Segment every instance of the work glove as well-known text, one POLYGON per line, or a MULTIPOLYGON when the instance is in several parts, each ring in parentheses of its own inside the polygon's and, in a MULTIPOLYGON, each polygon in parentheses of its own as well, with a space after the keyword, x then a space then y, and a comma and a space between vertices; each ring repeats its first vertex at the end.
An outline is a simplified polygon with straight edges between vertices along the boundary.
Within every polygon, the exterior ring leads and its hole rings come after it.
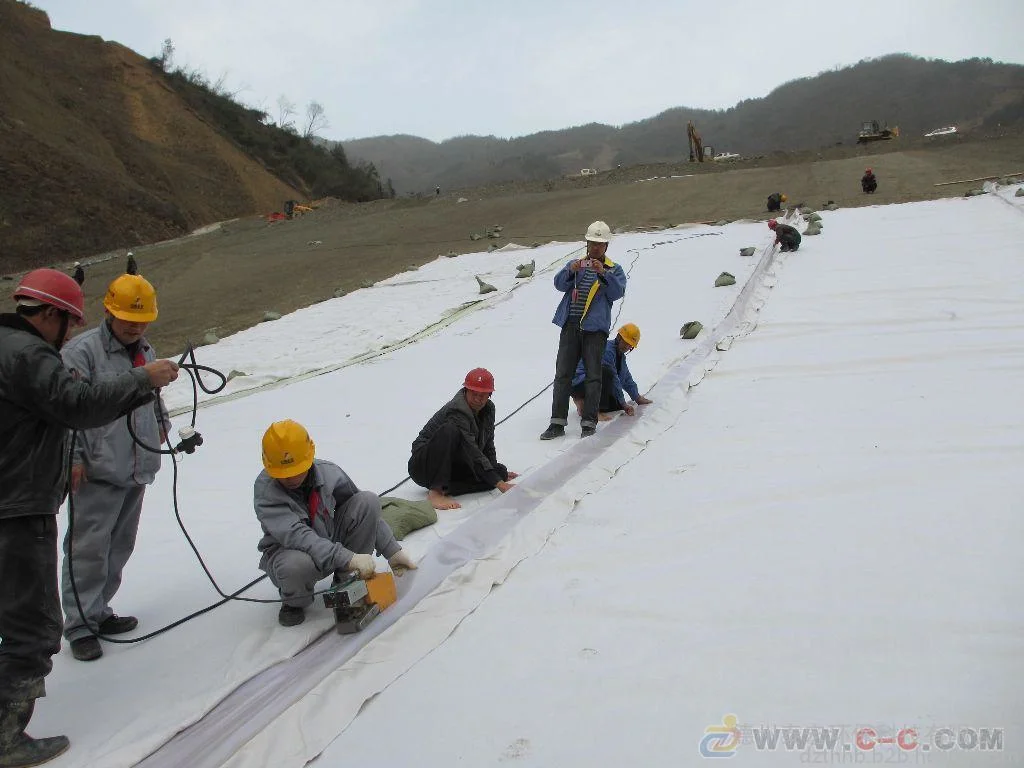
POLYGON ((393 570, 397 573, 407 570, 414 570, 418 568, 416 564, 408 554, 404 550, 400 550, 389 558, 389 564, 393 570))
POLYGON ((375 572, 375 561, 373 556, 368 554, 354 554, 346 567, 346 570, 357 572, 360 578, 367 579, 372 577, 375 572))

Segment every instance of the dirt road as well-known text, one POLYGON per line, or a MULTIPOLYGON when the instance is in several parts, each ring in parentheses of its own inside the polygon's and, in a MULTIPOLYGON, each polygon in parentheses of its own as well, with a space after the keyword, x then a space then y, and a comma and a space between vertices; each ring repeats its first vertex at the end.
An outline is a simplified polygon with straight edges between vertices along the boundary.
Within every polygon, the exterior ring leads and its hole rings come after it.
MULTIPOLYGON (((425 200, 402 199, 355 205, 330 203, 303 218, 270 224, 256 217, 226 223, 214 232, 169 243, 134 249, 141 272, 157 286, 161 316, 148 333, 161 355, 182 350, 186 338, 198 340, 210 329, 223 336, 258 323, 267 309, 284 313, 330 298, 339 288, 347 292, 427 262, 451 250, 460 253, 484 250, 491 242, 529 244, 556 239, 578 241, 591 220, 604 219, 616 230, 725 219, 767 218, 763 203, 770 192, 785 191, 792 203, 803 201, 816 208, 829 199, 845 207, 961 196, 976 183, 936 187, 937 182, 1024 171, 1024 135, 994 139, 958 140, 935 145, 887 143, 883 146, 837 148, 828 152, 764 158, 735 166, 703 165, 647 166, 610 172, 593 179, 558 182, 520 191, 487 190, 462 192, 469 202, 457 203, 458 194, 425 200), (858 180, 868 164, 879 178, 879 191, 873 196, 862 195, 858 180), (504 227, 501 240, 470 241, 471 236, 495 225, 504 227)), ((117 258, 88 266, 86 287, 89 318, 96 323, 102 317, 102 295, 109 281, 124 269, 123 251, 117 258)), ((3 312, 11 309, 8 287, 0 303, 3 312)))

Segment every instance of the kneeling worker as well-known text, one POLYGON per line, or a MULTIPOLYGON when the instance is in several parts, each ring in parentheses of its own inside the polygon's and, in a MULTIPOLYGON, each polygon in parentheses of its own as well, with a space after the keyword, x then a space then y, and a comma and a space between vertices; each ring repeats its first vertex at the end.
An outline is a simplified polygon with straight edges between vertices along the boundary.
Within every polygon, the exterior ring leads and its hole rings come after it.
MULTIPOLYGON (((636 409, 623 398, 623 389, 638 406, 654 402, 640 394, 626 362, 626 355, 638 346, 640 338, 640 330, 634 323, 628 323, 618 329, 616 337, 607 341, 602 358, 601 396, 599 402, 599 420, 606 421, 612 419, 612 412, 623 411, 630 416, 634 415, 636 409)), ((585 370, 582 360, 577 367, 572 383, 571 393, 578 412, 582 415, 585 391, 585 370)))
POLYGON ((279 590, 283 602, 278 617, 281 626, 293 626, 304 622, 306 607, 312 604, 316 581, 337 573, 356 571, 363 578, 371 578, 375 569, 373 550, 386 557, 393 569, 416 569, 416 565, 401 547, 387 523, 381 519, 380 497, 370 491, 360 491, 343 470, 333 463, 315 458, 315 446, 304 427, 291 419, 272 423, 262 438, 262 454, 264 469, 254 483, 254 507, 264 533, 257 548, 263 553, 259 566, 279 590))
POLYGON ((776 236, 775 244, 780 245, 780 252, 797 251, 800 245, 802 237, 799 231, 790 225, 778 223, 776 219, 769 219, 768 224, 769 228, 775 232, 776 236))
POLYGON ((484 368, 476 368, 467 373, 463 386, 455 396, 429 419, 413 443, 408 468, 410 478, 419 485, 428 489, 428 499, 436 510, 454 509, 462 506, 451 497, 462 494, 497 489, 503 493, 514 487, 509 481, 519 476, 497 461, 494 442, 495 406, 490 399, 494 389, 493 375, 484 368))

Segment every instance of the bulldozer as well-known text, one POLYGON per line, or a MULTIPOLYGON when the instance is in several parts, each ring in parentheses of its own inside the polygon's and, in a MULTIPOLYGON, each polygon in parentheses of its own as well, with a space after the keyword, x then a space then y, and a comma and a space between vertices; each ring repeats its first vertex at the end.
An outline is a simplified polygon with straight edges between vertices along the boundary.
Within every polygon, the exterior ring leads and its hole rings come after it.
POLYGON ((886 125, 880 126, 877 120, 863 122, 858 134, 857 143, 862 144, 882 140, 890 140, 899 136, 899 127, 890 128, 886 125))

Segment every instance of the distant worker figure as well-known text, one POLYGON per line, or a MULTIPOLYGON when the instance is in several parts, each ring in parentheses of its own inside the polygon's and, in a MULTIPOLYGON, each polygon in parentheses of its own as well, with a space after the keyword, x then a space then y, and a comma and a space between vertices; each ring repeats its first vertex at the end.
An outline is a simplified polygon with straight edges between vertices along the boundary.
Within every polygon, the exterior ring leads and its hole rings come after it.
POLYGON ((437 510, 454 509, 462 506, 451 497, 463 494, 497 489, 503 493, 514 487, 509 481, 519 476, 497 461, 494 437, 496 408, 490 398, 494 390, 494 376, 484 368, 476 368, 467 373, 462 388, 428 420, 413 443, 408 466, 409 475, 417 484, 428 489, 428 499, 437 510))
POLYGON ((878 187, 877 178, 874 174, 872 168, 867 168, 861 180, 862 191, 867 194, 874 193, 878 187))
POLYGON ((257 546, 262 555, 259 565, 279 591, 282 603, 278 616, 279 625, 289 627, 301 624, 305 618, 305 608, 313 604, 316 581, 329 576, 357 572, 362 579, 370 578, 375 572, 374 551, 387 558, 393 570, 416 569, 416 564, 402 548, 387 522, 382 519, 380 498, 371 491, 361 491, 338 465, 315 457, 315 445, 304 427, 291 419, 272 423, 262 438, 262 456, 264 468, 254 482, 254 508, 264 534, 257 546))
POLYGON ((435 192, 436 196, 439 196, 440 194, 440 187, 438 184, 435 188, 435 192))
POLYGON ((612 303, 624 297, 628 278, 621 266, 606 258, 611 235, 609 226, 604 221, 595 221, 588 228, 585 236, 586 252, 582 258, 569 261, 554 277, 554 287, 563 293, 552 322, 561 329, 557 354, 550 423, 539 439, 546 440, 564 436, 573 377, 581 358, 585 367, 585 393, 580 434, 585 437, 595 434, 601 390, 601 360, 610 329, 612 303))
POLYGON ((767 201, 767 210, 770 212, 776 212, 781 210, 781 205, 787 201, 787 195, 777 192, 768 196, 767 201))
POLYGON ((790 225, 778 223, 776 219, 769 219, 768 224, 769 228, 775 232, 776 236, 775 244, 781 245, 780 251, 784 252, 797 251, 800 245, 802 237, 799 231, 790 225))
MULTIPOLYGON (((613 412, 624 411, 629 417, 635 414, 635 408, 626 401, 622 394, 624 390, 637 405, 649 405, 652 401, 641 395, 626 362, 626 355, 638 346, 640 339, 640 330, 634 323, 628 323, 620 327, 615 338, 607 340, 602 359, 601 395, 598 408, 600 421, 611 420, 613 412)), ((578 364, 572 383, 572 398, 582 418, 584 404, 586 371, 582 359, 578 364)))
POLYGON ((75 261, 74 268, 73 278, 80 286, 84 284, 85 276, 85 272, 83 267, 80 262, 75 261))

